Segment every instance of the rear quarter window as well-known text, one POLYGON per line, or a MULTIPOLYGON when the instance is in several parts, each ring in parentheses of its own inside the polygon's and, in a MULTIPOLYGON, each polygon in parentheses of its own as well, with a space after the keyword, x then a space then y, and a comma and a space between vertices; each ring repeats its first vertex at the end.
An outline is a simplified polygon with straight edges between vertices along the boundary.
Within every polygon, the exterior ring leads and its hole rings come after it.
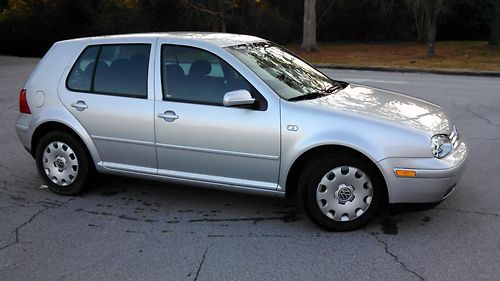
POLYGON ((74 65, 68 77, 67 84, 68 89, 77 91, 91 92, 91 83, 94 70, 95 63, 100 47, 98 46, 92 46, 86 48, 82 53, 74 65))

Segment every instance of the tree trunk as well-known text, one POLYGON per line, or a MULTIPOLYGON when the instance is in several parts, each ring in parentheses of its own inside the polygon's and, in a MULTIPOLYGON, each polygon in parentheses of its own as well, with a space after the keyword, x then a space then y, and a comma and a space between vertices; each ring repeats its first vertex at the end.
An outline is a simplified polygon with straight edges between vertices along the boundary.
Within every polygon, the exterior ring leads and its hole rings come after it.
POLYGON ((221 26, 219 22, 218 18, 214 19, 212 19, 211 22, 212 32, 220 32, 220 30, 219 30, 221 26))
POLYGON ((428 23, 427 18, 427 13, 426 9, 422 0, 407 0, 407 3, 410 7, 412 11, 415 22, 415 25, 417 33, 417 39, 418 43, 422 44, 426 43, 428 35, 427 32, 428 32, 427 23, 428 23))
POLYGON ((429 18, 429 28, 427 36, 427 40, 426 57, 429 58, 433 58, 435 54, 435 50, 436 34, 437 30, 436 23, 433 16, 429 18))
POLYGON ((500 44, 500 0, 494 0, 494 4, 493 15, 491 25, 490 40, 489 44, 491 45, 489 46, 499 46, 500 44))
POLYGON ((416 9, 418 14, 416 17, 417 24, 418 42, 421 44, 425 44, 427 40, 428 36, 429 29, 427 23, 428 25, 428 16, 425 10, 425 7, 420 3, 419 3, 416 9))
POLYGON ((435 48, 437 28, 437 22, 442 6, 442 1, 438 0, 436 1, 432 1, 432 4, 428 4, 427 11, 428 11, 427 16, 428 14, 428 29, 429 27, 427 34, 427 44, 426 57, 429 58, 433 58, 435 54, 435 48))
POLYGON ((303 31, 303 38, 301 46, 301 49, 307 51, 313 51, 317 50, 316 33, 316 0, 304 0, 304 8, 303 31))
POLYGON ((224 2, 223 0, 219 0, 218 3, 218 11, 220 19, 220 24, 221 32, 226 33, 227 33, 227 27, 226 20, 224 16, 225 12, 224 2))
POLYGON ((224 17, 221 16, 220 22, 221 26, 221 32, 226 33, 227 33, 227 25, 224 17))

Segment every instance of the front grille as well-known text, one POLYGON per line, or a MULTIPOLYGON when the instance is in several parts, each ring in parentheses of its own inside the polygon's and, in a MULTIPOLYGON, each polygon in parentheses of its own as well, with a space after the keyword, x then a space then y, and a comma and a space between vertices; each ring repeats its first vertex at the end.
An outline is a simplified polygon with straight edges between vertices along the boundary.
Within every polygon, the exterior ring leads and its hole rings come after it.
POLYGON ((460 136, 459 135, 457 131, 456 127, 454 127, 452 132, 450 133, 449 137, 454 148, 456 149, 459 143, 460 136))

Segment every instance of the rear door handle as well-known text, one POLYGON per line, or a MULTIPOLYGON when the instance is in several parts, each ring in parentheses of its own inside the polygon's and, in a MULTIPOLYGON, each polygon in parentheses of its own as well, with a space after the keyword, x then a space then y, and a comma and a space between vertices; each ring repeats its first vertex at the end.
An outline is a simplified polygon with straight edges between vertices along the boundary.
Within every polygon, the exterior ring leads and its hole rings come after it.
POLYGON ((88 108, 88 105, 84 102, 86 101, 80 100, 70 105, 73 107, 77 110, 80 111, 82 111, 88 108))
POLYGON ((168 110, 163 113, 158 114, 158 117, 163 119, 167 122, 172 122, 178 119, 179 119, 179 117, 174 111, 168 110))

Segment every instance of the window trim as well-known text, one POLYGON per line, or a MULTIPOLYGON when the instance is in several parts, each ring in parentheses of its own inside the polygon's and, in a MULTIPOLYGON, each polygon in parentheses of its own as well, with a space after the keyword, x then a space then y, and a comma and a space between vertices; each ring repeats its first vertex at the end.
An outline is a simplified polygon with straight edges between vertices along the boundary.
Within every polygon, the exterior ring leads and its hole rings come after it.
MULTIPOLYGON (((255 88, 253 84, 248 81, 241 73, 225 60, 216 54, 208 50, 201 48, 193 46, 184 45, 168 43, 160 44, 160 50, 159 54, 160 58, 160 87, 161 91, 162 101, 169 102, 173 102, 202 105, 215 106, 226 108, 243 108, 250 109, 258 111, 267 111, 268 103, 264 96, 255 88), (186 100, 173 98, 166 98, 165 96, 163 84, 164 82, 164 63, 163 48, 168 46, 173 47, 178 47, 189 48, 198 50, 203 51, 212 55, 219 59, 222 62, 226 63, 230 67, 237 73, 252 87, 253 91, 250 91, 250 93, 255 100, 259 102, 249 106, 248 105, 227 107, 220 103, 207 102, 186 100)), ((176 60, 177 62, 177 55, 176 60)))
POLYGON ((97 52, 96 59, 94 63, 94 66, 92 72, 91 78, 90 89, 89 89, 91 93, 94 92, 95 76, 95 75, 97 68, 98 64, 102 49, 102 46, 97 47, 99 48, 97 52))
POLYGON ((73 63, 73 65, 67 75, 65 83, 65 86, 67 90, 72 92, 92 94, 123 97, 127 98, 131 98, 148 99, 149 89, 146 90, 146 95, 133 95, 120 93, 110 92, 95 91, 94 88, 95 74, 97 67, 97 63, 100 57, 102 48, 105 46, 127 46, 140 45, 149 46, 149 52, 147 74, 147 88, 149 88, 149 83, 150 75, 149 66, 151 61, 151 57, 152 43, 111 43, 109 44, 98 44, 88 45, 81 51, 79 56, 73 63), (96 58, 93 71, 91 78, 90 85, 90 91, 86 91, 73 89, 68 85, 69 78, 71 75, 78 62, 88 48, 92 47, 98 47, 96 58))

